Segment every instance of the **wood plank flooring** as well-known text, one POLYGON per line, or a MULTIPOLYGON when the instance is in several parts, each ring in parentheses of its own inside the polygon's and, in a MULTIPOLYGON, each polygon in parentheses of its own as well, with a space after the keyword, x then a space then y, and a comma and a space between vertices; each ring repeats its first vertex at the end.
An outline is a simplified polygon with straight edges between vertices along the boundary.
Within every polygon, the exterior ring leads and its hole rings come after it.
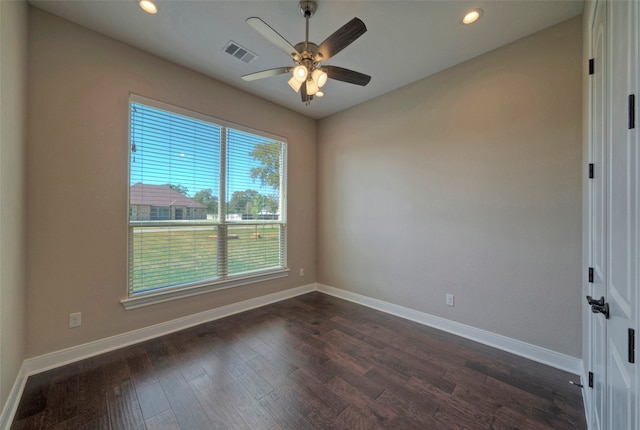
POLYGON ((229 429, 355 429, 514 429, 541 430, 586 429, 580 389, 567 383, 578 377, 471 341, 320 293, 311 293, 58 368, 29 378, 11 429, 115 429, 182 429, 186 430, 229 429))

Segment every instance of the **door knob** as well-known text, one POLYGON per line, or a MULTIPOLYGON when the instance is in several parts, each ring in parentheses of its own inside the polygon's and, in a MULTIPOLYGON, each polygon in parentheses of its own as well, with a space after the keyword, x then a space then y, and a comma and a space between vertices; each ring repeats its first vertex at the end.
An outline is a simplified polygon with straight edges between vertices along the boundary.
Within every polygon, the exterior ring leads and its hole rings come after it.
POLYGON ((601 313, 606 317, 604 318, 609 319, 609 306, 606 302, 605 304, 601 306, 599 305, 595 305, 595 304, 591 306, 593 314, 594 313, 601 313))
POLYGON ((597 300, 594 300, 591 296, 587 295, 586 298, 589 305, 593 306, 595 305, 600 306, 604 306, 605 304, 605 298, 603 297, 597 300))
POLYGON ((609 305, 605 301, 604 296, 597 300, 594 299, 590 296, 586 296, 587 301, 591 308, 593 313, 602 313, 608 320, 610 315, 609 312, 609 305))

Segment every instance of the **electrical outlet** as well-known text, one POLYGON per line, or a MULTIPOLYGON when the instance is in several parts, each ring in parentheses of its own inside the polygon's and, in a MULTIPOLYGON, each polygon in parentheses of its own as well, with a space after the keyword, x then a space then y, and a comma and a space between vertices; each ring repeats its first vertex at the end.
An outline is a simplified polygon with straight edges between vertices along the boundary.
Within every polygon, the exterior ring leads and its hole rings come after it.
POLYGON ((300 277, 304 277, 304 268, 300 268, 299 271, 299 275, 300 277))
POLYGON ((76 312, 78 313, 73 313, 69 314, 69 328, 73 328, 81 326, 81 312, 76 312))
POLYGON ((454 295, 452 294, 446 294, 446 305, 450 306, 454 306, 454 295))

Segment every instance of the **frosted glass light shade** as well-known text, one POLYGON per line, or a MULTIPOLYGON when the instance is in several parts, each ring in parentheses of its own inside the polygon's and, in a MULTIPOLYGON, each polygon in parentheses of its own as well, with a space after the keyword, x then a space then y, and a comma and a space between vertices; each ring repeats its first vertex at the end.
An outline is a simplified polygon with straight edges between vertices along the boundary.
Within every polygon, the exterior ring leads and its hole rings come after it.
POLYGON ((316 83, 313 79, 309 79, 311 80, 307 80, 306 85, 307 85, 306 90, 307 88, 307 94, 310 95, 315 95, 319 89, 318 85, 316 83))
POLYGON ((328 78, 327 73, 319 69, 315 69, 312 73, 312 77, 315 82, 316 82, 318 87, 321 88, 326 84, 328 78))
POLYGON ((288 83, 294 91, 299 92, 300 89, 302 85, 302 82, 298 80, 297 79, 294 75, 293 77, 289 79, 288 83))
POLYGON ((294 68, 293 73, 293 77, 301 83, 305 81, 308 75, 308 71, 306 67, 303 65, 299 65, 294 68))

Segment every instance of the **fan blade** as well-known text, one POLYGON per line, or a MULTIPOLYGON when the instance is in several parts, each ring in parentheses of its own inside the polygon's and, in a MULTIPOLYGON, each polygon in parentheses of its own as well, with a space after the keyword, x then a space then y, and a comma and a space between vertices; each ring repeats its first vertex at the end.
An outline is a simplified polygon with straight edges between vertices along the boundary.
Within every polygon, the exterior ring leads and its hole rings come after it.
POLYGON ((250 17, 245 21, 250 25, 264 37, 273 44, 288 55, 292 57, 298 62, 301 58, 300 53, 282 36, 267 24, 259 18, 255 17, 250 17))
POLYGON ((322 42, 318 47, 314 55, 314 61, 319 62, 327 60, 341 51, 357 39, 368 30, 365 25, 359 18, 354 18, 335 32, 322 42))
POLYGON ((289 67, 282 67, 280 68, 270 69, 257 72, 241 76, 244 81, 252 81, 256 80, 275 76, 289 72, 292 69, 289 67))
POLYGON ((366 86, 371 80, 371 76, 358 72, 340 67, 334 66, 326 65, 322 66, 322 70, 327 73, 328 78, 344 82, 358 85, 362 86, 366 86))

